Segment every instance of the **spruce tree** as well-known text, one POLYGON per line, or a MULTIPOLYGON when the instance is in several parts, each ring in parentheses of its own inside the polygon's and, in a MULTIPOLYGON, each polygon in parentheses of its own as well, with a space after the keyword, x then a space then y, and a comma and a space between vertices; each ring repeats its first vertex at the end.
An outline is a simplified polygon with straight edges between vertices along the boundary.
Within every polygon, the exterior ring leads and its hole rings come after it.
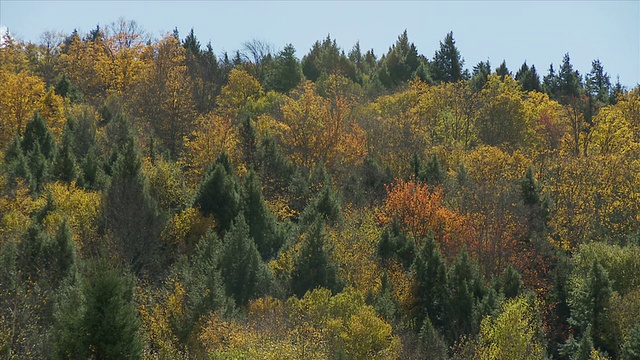
POLYGON ((442 258, 432 234, 429 234, 425 240, 423 246, 418 253, 413 264, 412 269, 414 277, 415 286, 413 290, 413 294, 415 301, 414 307, 417 312, 415 315, 419 329, 428 320, 438 329, 443 329, 448 323, 447 311, 448 303, 448 295, 446 267, 444 260, 442 258))
POLYGON ((326 242, 327 236, 324 230, 324 222, 320 215, 316 214, 312 223, 307 232, 304 234, 302 246, 298 255, 294 262, 294 268, 291 278, 291 288, 294 294, 301 298, 307 291, 322 287, 330 290, 335 294, 342 290, 343 286, 343 281, 338 275, 336 266, 330 258, 326 248, 326 242))
POLYGON ((464 61, 455 45, 455 41, 453 37, 453 32, 449 32, 446 36, 444 40, 440 42, 440 49, 435 54, 431 63, 431 72, 433 80, 437 82, 456 82, 465 78, 463 70, 464 61))
POLYGON ((223 282, 225 283, 226 293, 234 299, 237 306, 245 305, 248 301, 266 293, 270 277, 267 269, 262 260, 254 242, 251 238, 249 232, 249 228, 243 216, 238 215, 224 238, 223 251, 220 265, 223 282))
POLYGON ((508 70, 505 59, 500 65, 496 70, 496 74, 500 76, 503 81, 507 75, 511 76, 512 75, 510 71, 508 70))
POLYGON ((67 127, 63 132, 61 141, 55 157, 53 168, 53 174, 54 178, 69 183, 76 180, 79 174, 78 168, 76 164, 76 158, 73 149, 73 143, 74 141, 72 131, 67 127))
POLYGON ((213 215, 217 223, 219 233, 222 234, 230 228, 233 221, 240 211, 240 191, 230 161, 224 153, 216 161, 204 176, 197 190, 193 206, 198 208, 204 216, 208 216, 213 215))
POLYGON ((143 272, 153 274, 162 267, 162 254, 160 246, 160 233, 162 229, 162 220, 156 203, 149 193, 147 179, 142 170, 142 165, 138 148, 133 137, 130 137, 127 144, 121 153, 119 153, 114 167, 114 173, 109 187, 106 191, 102 203, 102 218, 105 232, 113 236, 118 251, 131 268, 137 274, 143 272))
POLYGON ((34 151, 36 147, 39 147, 39 151, 49 163, 54 159, 56 144, 52 132, 41 115, 36 111, 31 119, 25 124, 25 130, 22 141, 23 153, 28 154, 34 151))
POLYGON ((142 344, 138 334, 140 323, 136 306, 133 296, 134 285, 131 277, 121 275, 119 271, 111 269, 104 261, 100 261, 91 267, 90 273, 86 276, 83 288, 83 294, 86 302, 82 316, 82 329, 86 332, 77 334, 78 340, 83 342, 83 349, 88 358, 103 359, 139 359, 142 355, 142 344))
POLYGON ((283 244, 283 237, 280 233, 278 227, 275 217, 267 207, 262 194, 261 186, 255 173, 251 169, 245 180, 245 182, 241 196, 243 213, 246 220, 249 225, 249 232, 252 239, 254 240, 263 260, 267 261, 275 256, 283 244))

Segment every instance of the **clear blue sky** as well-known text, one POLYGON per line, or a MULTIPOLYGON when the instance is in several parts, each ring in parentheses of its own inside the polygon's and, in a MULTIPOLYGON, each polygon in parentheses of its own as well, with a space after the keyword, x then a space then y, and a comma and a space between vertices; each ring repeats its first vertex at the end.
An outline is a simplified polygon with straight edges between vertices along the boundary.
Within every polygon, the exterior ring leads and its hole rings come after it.
POLYGON ((7 27, 15 37, 36 42, 44 31, 51 30, 69 33, 75 28, 84 34, 98 25, 105 25, 122 17, 128 20, 134 20, 156 39, 177 26, 183 38, 193 26, 197 38, 204 45, 210 40, 216 53, 239 50, 245 41, 258 38, 280 49, 288 43, 293 43, 299 57, 307 53, 314 41, 324 39, 329 33, 346 52, 359 40, 363 50, 372 48, 379 57, 394 43, 401 32, 407 29, 410 41, 414 42, 420 53, 431 58, 448 31, 452 31, 467 68, 472 68, 477 62, 489 59, 494 69, 505 59, 510 70, 516 71, 525 59, 529 65, 535 64, 541 76, 546 74, 549 64, 559 65, 564 54, 569 51, 573 66, 583 74, 591 70, 591 60, 599 58, 614 82, 618 74, 624 86, 633 87, 640 82, 640 1, 419 1, 374 1, 334 2, 328 1, 246 2, 198 1, 27 1, 0 0, 0 25, 7 27))

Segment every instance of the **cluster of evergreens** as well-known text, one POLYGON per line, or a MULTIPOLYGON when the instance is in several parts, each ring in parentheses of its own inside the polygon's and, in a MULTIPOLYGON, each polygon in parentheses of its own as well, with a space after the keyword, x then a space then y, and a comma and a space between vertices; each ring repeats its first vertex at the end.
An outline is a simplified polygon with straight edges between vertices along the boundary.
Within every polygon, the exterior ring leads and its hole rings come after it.
POLYGON ((598 59, 584 76, 573 68, 568 54, 541 79, 534 65, 523 64, 514 75, 504 62, 494 70, 487 60, 467 70, 450 32, 431 58, 420 54, 405 31, 382 57, 356 46, 346 54, 331 37, 315 43, 300 60, 290 44, 280 51, 254 40, 233 55, 215 56, 211 44, 202 47, 192 30, 184 39, 177 31, 153 40, 132 22, 120 21, 84 34, 45 34, 37 44, 6 37, 0 52, 0 355, 5 358, 405 359, 640 359, 640 90, 614 85, 598 59))

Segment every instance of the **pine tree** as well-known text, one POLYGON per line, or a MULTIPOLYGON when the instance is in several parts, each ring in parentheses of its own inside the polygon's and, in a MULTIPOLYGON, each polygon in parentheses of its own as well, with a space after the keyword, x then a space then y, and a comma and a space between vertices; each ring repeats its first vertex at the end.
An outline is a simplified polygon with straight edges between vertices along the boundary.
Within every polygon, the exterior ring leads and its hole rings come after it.
POLYGON ((330 258, 325 245, 327 236, 324 230, 324 222, 318 213, 303 238, 303 243, 297 258, 295 259, 294 268, 291 278, 291 288, 294 294, 301 298, 307 291, 322 287, 329 289, 335 294, 339 292, 343 287, 343 281, 338 275, 336 266, 330 258))
POLYGON ((78 168, 76 164, 76 158, 73 149, 74 145, 73 144, 74 141, 71 129, 68 126, 63 132, 61 141, 57 150, 53 166, 53 174, 54 178, 69 183, 76 180, 79 174, 78 168))
POLYGON ((117 270, 113 270, 104 262, 97 262, 86 277, 83 288, 83 294, 86 301, 84 307, 85 311, 82 315, 82 328, 86 333, 75 334, 83 344, 83 349, 88 358, 103 359, 139 359, 142 355, 142 344, 138 334, 140 323, 137 310, 133 296, 133 281, 130 277, 121 275, 117 270))
POLYGON ((25 130, 22 141, 22 147, 25 155, 34 151, 36 147, 39 147, 39 152, 41 152, 45 159, 49 162, 53 160, 55 153, 55 146, 56 148, 55 140, 51 131, 44 119, 38 112, 35 112, 34 116, 26 123, 25 130))
POLYGON ((514 298, 522 292, 523 288, 523 284, 519 273, 513 266, 509 265, 504 271, 499 280, 500 285, 500 289, 506 299, 514 298))
POLYGON ((395 218, 391 223, 384 228, 380 236, 377 246, 377 253, 384 261, 396 256, 407 269, 414 263, 415 255, 415 242, 413 238, 409 236, 401 230, 398 222, 395 218))
POLYGON ((627 360, 640 360, 640 323, 636 323, 631 329, 626 339, 622 348, 622 359, 627 360))
POLYGON ((109 187, 106 191, 102 203, 102 216, 104 231, 114 237, 117 249, 136 275, 142 272, 153 274, 162 267, 162 254, 160 246, 160 233, 162 229, 162 219, 155 201, 149 193, 147 178, 143 172, 139 151, 134 139, 130 137, 126 146, 118 156, 114 168, 114 173, 109 187))
POLYGON ((217 223, 219 233, 222 234, 230 228, 233 221, 240 211, 240 191, 230 161, 224 152, 216 161, 204 176, 197 190, 193 206, 198 208, 204 216, 213 215, 217 223))
POLYGON ((299 60, 295 57, 295 49, 292 44, 287 44, 284 49, 277 54, 274 60, 270 65, 267 71, 265 83, 265 90, 274 90, 283 93, 287 93, 298 85, 302 79, 302 72, 299 60))
POLYGON ((440 42, 440 49, 435 54, 431 64, 431 71, 432 77, 435 82, 456 82, 465 78, 463 70, 464 61, 455 45, 455 41, 453 37, 453 32, 449 32, 446 36, 443 42, 440 42))
POLYGON ((476 329, 478 324, 473 322, 479 320, 474 315, 474 309, 477 303, 484 296, 485 290, 477 265, 469 259, 468 253, 464 250, 457 255, 450 267, 447 274, 447 279, 450 295, 449 309, 448 338, 451 342, 463 335, 472 333, 476 329))
POLYGON ((236 305, 240 306, 245 305, 248 301, 264 294, 268 288, 269 276, 268 271, 262 260, 254 242, 250 237, 249 232, 249 228, 243 216, 239 215, 235 220, 224 238, 223 252, 220 265, 223 282, 225 283, 226 293, 235 300, 236 305))
POLYGON ((449 298, 448 294, 447 281, 446 266, 435 241, 431 234, 424 240, 424 245, 418 253, 413 264, 412 269, 414 276, 414 282, 413 295, 415 300, 414 307, 418 313, 414 315, 417 319, 418 329, 428 321, 437 329, 442 329, 448 326, 448 318, 447 311, 449 298))
POLYGON ((283 237, 280 233, 278 227, 275 217, 267 207, 263 197, 260 183, 255 173, 251 169, 246 178, 241 196, 242 200, 242 206, 244 217, 249 225, 249 234, 254 241, 263 260, 267 261, 275 256, 283 244, 283 237))
POLYGON ((444 182, 446 175, 446 171, 442 169, 440 161, 437 155, 433 154, 429 160, 425 165, 420 171, 419 174, 418 179, 425 182, 430 185, 438 185, 444 182))
POLYGON ((268 132, 262 139, 258 147, 257 158, 257 170, 261 176, 264 187, 265 196, 270 197, 278 194, 282 194, 290 184, 294 171, 293 167, 288 159, 281 154, 273 137, 268 132))
POLYGON ((511 76, 512 75, 510 71, 508 70, 505 59, 500 65, 496 70, 496 74, 500 76, 503 81, 507 75, 511 76))

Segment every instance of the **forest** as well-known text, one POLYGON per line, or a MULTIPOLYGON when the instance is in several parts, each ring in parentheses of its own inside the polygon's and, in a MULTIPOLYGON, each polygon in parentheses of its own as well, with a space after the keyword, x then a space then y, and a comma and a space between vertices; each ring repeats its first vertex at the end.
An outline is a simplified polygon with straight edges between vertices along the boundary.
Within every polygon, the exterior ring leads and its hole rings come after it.
POLYGON ((568 52, 541 74, 534 64, 523 63, 517 70, 483 61, 467 69, 451 32, 423 56, 404 31, 383 55, 361 49, 359 43, 345 51, 328 35, 300 56, 291 44, 279 50, 260 40, 247 41, 236 53, 214 54, 212 44, 202 45, 192 30, 185 35, 176 30, 156 39, 134 22, 122 19, 82 34, 45 32, 37 43, 4 36, 0 56, 0 357, 11 359, 640 359, 640 87, 629 89, 613 81, 597 58, 587 74, 574 69, 568 52))

